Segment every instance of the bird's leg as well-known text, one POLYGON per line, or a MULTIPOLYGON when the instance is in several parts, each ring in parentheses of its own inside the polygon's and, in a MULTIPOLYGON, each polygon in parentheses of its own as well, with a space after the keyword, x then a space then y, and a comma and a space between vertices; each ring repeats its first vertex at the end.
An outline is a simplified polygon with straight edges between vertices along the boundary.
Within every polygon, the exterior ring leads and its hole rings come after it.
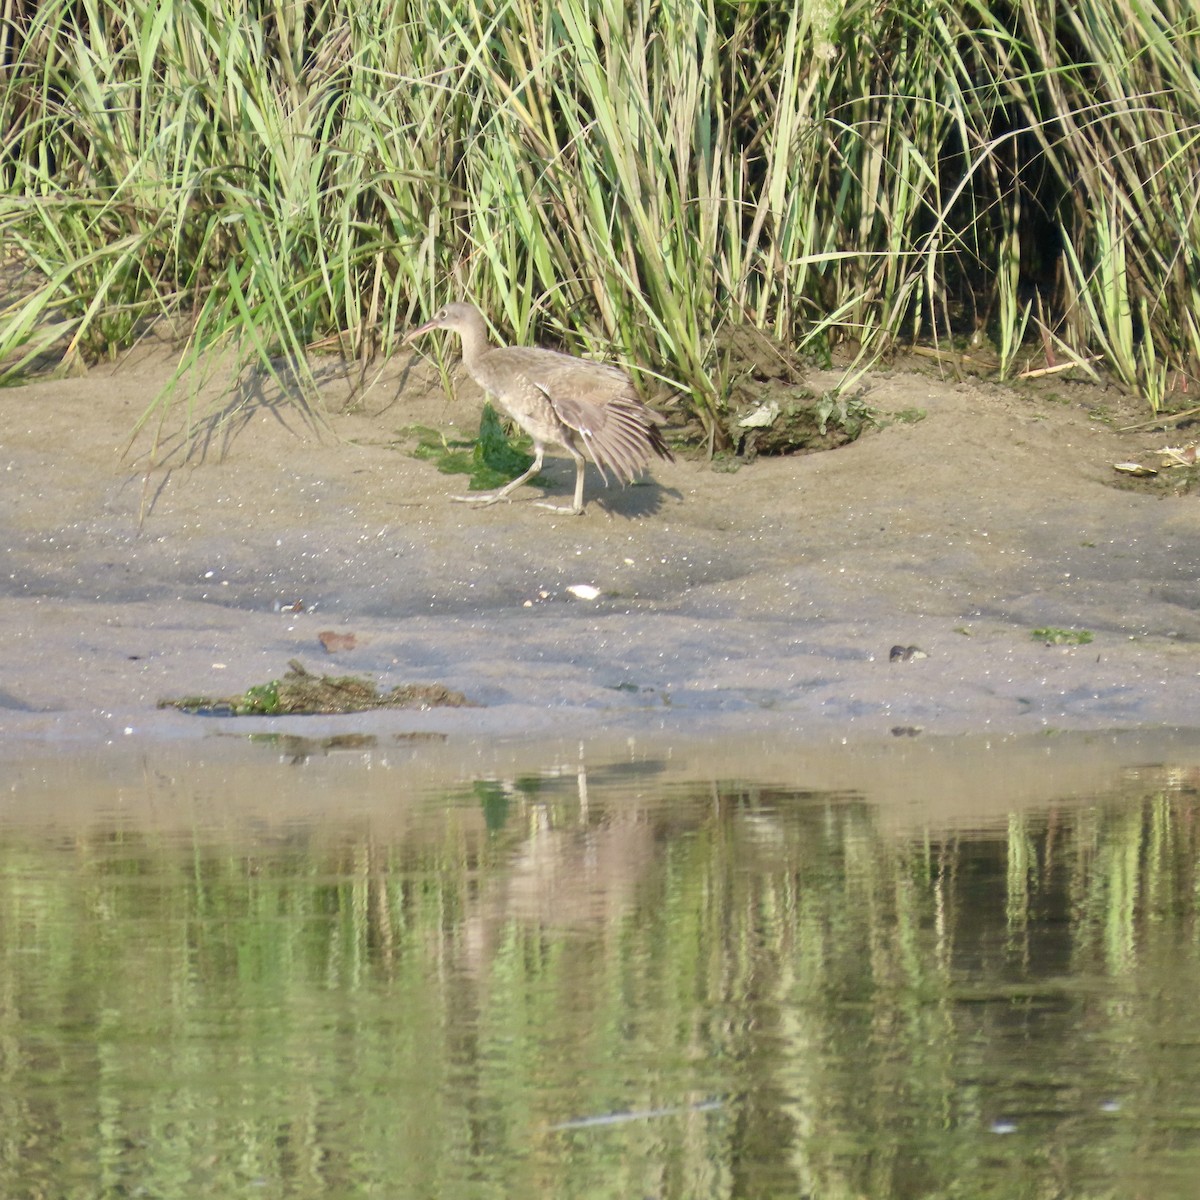
POLYGON ((538 473, 543 467, 544 447, 536 442, 534 462, 525 473, 496 490, 465 495, 449 497, 452 501, 468 503, 485 506, 495 503, 505 498, 516 489, 538 473))
POLYGON ((544 501, 535 502, 536 506, 548 509, 551 511, 579 515, 583 514, 583 497, 585 470, 585 458, 569 444, 565 446, 575 460, 576 468, 576 479, 573 505, 569 506, 552 504, 544 501))

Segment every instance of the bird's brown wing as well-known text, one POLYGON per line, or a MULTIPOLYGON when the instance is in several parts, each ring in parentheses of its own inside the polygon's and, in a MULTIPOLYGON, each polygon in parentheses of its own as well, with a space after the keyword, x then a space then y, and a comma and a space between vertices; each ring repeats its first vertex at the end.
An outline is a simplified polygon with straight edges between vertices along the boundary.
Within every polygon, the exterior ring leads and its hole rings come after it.
POLYGON ((667 459, 670 453, 652 416, 637 399, 618 396, 601 406, 571 395, 549 396, 556 412, 565 425, 578 434, 585 448, 603 475, 608 468, 623 482, 631 482, 645 466, 652 451, 667 459))
POLYGON ((616 367, 544 352, 548 357, 539 362, 534 380, 564 425, 579 436, 586 450, 603 475, 609 469, 623 482, 631 482, 645 466, 652 452, 667 460, 672 457, 658 427, 659 419, 637 396, 627 375, 616 367))

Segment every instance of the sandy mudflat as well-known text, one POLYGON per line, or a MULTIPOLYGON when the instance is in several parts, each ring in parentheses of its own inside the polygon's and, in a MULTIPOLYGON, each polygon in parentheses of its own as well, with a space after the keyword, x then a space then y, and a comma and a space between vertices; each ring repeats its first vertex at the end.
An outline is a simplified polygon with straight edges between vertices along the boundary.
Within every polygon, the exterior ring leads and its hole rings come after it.
MULTIPOLYGON (((145 737, 192 737, 267 724, 157 710, 160 697, 232 694, 281 674, 294 657, 313 670, 369 675, 384 685, 435 680, 463 692, 481 707, 275 722, 307 732, 432 730, 472 736, 766 731, 812 740, 987 732, 1200 726, 1200 495, 1149 495, 1115 487, 1114 461, 1156 461, 1164 433, 1119 433, 1099 418, 1104 394, 1063 384, 1056 403, 990 385, 885 371, 867 379, 867 400, 882 413, 922 410, 923 420, 891 423, 844 449, 718 471, 700 458, 656 465, 646 485, 606 491, 589 472, 587 513, 579 519, 535 508, 538 487, 484 510, 448 502, 463 482, 410 455, 414 421, 469 435, 478 427, 479 396, 465 379, 451 401, 422 362, 392 363, 348 409, 346 384, 330 379, 324 429, 266 396, 146 476, 146 436, 122 459, 132 425, 167 376, 167 360, 151 351, 83 377, 0 391, 1 644, 0 732, 10 739, 89 741, 145 737), (1048 647, 1030 636, 1042 626, 1090 630, 1090 646, 1048 647), (317 636, 325 630, 354 635, 354 648, 328 655, 317 636), (917 645, 927 657, 890 663, 892 645, 917 645), (597 600, 577 600, 566 589, 581 583, 601 589, 597 600)), ((574 475, 570 462, 556 457, 546 471, 565 500, 574 475)), ((178 446, 176 425, 167 425, 164 446, 178 446)))

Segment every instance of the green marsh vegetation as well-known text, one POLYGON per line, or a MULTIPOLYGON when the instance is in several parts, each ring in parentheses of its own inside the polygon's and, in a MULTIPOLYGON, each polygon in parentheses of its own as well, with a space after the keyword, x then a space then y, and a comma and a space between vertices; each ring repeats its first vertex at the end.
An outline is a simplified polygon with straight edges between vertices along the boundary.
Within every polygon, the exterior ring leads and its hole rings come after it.
POLYGON ((638 368, 644 389, 679 388, 711 444, 723 441, 721 419, 732 382, 715 346, 722 329, 750 323, 819 358, 840 347, 859 366, 911 340, 958 347, 990 342, 1000 378, 1049 360, 1111 375, 1158 408, 1173 381, 1192 379, 1200 366, 1200 39, 1192 3, 1086 0, 1070 5, 812 0, 797 5, 697 0, 502 0, 499 4, 341 0, 302 5, 275 0, 0 0, 0 263, 18 285, 0 293, 0 383, 53 360, 65 369, 122 351, 156 318, 168 318, 183 338, 180 380, 218 360, 273 373, 302 400, 316 395, 309 355, 322 348, 356 359, 393 351, 407 323, 449 297, 467 295, 488 312, 506 338, 614 354, 638 368))

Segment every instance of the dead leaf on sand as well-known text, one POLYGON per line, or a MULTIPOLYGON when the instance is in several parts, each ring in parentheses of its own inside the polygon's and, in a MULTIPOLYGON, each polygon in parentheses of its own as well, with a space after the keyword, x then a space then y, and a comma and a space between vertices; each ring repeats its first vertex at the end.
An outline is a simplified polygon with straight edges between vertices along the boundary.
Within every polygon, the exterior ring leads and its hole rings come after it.
POLYGON ((341 633, 330 630, 320 631, 317 635, 325 651, 330 654, 353 650, 359 643, 355 633, 341 633))

